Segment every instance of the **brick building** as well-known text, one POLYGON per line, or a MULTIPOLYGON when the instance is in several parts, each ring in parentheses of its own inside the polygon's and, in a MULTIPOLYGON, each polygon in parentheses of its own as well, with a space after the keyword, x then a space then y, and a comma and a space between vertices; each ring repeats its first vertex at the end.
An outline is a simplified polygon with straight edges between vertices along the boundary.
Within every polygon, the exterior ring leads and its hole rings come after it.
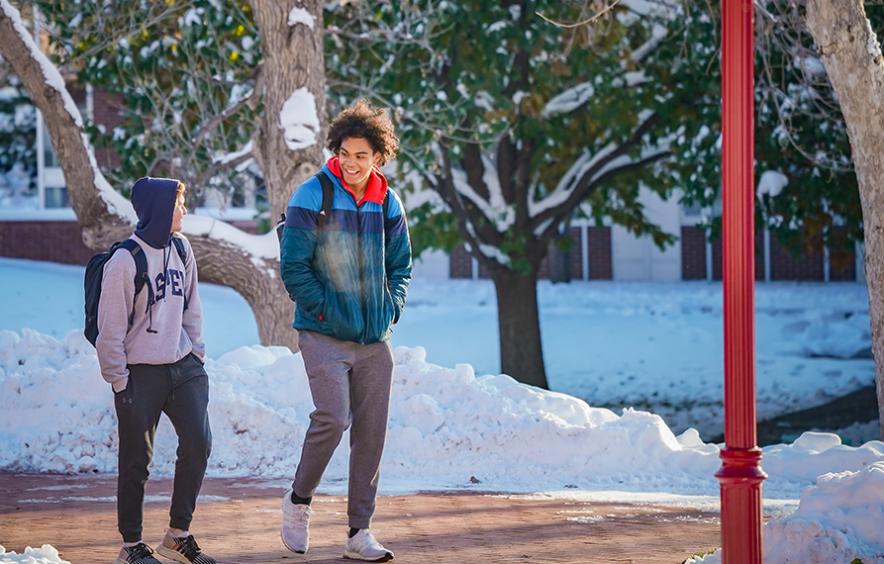
MULTIPOLYGON (((649 190, 643 190, 641 201, 649 218, 679 239, 675 244, 663 250, 658 249, 648 237, 638 238, 616 225, 599 226, 575 222, 568 233, 573 241, 567 254, 554 257, 567 265, 567 277, 573 280, 672 281, 721 279, 721 242, 707 239, 705 231, 697 226, 700 218, 696 211, 683 208, 676 197, 664 201, 649 190)), ((63 177, 50 144, 45 126, 38 126, 38 187, 40 210, 0 210, 0 256, 78 264, 84 264, 93 253, 82 243, 73 212, 69 207, 63 177)), ((848 251, 828 252, 819 241, 795 257, 762 229, 756 238, 756 278, 761 281, 796 280, 819 281, 863 281, 861 247, 848 251)), ((416 275, 439 278, 484 278, 488 275, 461 245, 450 254, 427 252, 416 264, 416 275)), ((83 114, 109 130, 118 125, 122 100, 96 89, 71 86, 71 93, 83 114)), ((247 231, 255 232, 254 209, 227 209, 224 218, 247 231)), ((100 165, 112 167, 119 164, 119 156, 107 149, 98 149, 95 156, 100 165)), ((541 266, 540 276, 545 279, 550 274, 549 255, 541 266)), ((197 213, 219 213, 211 209, 196 209, 197 213)))

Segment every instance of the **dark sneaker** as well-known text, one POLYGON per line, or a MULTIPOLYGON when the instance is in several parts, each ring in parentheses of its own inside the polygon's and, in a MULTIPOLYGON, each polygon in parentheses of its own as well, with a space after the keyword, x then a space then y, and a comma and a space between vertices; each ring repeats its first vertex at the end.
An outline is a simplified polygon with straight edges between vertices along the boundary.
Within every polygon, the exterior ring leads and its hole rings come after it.
POLYGON ((162 564, 159 560, 153 557, 153 550, 143 542, 131 547, 122 547, 115 561, 115 564, 162 564))
POLYGON ((185 564, 191 563, 196 564, 216 564, 216 560, 203 553, 192 535, 182 538, 174 537, 167 533, 157 549, 157 553, 162 556, 171 560, 185 564))

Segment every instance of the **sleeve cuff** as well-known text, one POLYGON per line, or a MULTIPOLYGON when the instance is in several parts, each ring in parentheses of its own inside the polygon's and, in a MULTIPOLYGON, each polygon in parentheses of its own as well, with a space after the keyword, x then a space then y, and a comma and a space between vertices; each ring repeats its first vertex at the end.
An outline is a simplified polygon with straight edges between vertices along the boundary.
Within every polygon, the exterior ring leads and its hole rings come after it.
POLYGON ((112 383, 112 388, 115 393, 119 393, 123 391, 127 388, 128 384, 128 377, 124 377, 119 379, 112 383))

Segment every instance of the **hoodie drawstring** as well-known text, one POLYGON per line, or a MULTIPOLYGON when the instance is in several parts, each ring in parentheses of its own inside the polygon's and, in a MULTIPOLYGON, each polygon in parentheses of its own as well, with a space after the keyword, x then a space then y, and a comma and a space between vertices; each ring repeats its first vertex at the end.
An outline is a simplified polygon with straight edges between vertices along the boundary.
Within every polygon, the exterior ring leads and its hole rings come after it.
MULTIPOLYGON (((146 311, 149 317, 149 324, 146 330, 149 333, 156 334, 158 332, 152 328, 152 307, 156 302, 152 288, 152 284, 149 276, 145 272, 145 281, 149 291, 148 296, 148 301, 146 311)), ((171 254, 169 247, 163 247, 163 276, 164 288, 166 288, 168 284, 168 265, 171 254)), ((164 292, 163 300, 166 301, 167 292, 164 292)))

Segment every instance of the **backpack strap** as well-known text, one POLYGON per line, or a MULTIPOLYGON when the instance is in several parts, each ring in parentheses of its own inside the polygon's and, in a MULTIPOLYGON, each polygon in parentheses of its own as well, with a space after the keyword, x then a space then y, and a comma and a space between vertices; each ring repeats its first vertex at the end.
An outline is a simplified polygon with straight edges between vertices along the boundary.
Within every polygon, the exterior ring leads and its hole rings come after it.
POLYGON ((320 182, 322 189, 322 202, 317 223, 318 230, 321 230, 330 217, 334 198, 334 186, 330 178, 322 171, 319 171, 316 175, 320 182))
MULTIPOLYGON (((173 235, 171 239, 182 262, 182 263, 186 265, 187 250, 185 246, 182 238, 173 235)), ((184 302, 184 310, 187 310, 189 305, 186 291, 183 292, 184 302)))
POLYGON ((182 262, 186 262, 187 251, 183 241, 180 237, 172 236, 172 241, 180 258, 181 258, 182 262))
POLYGON ((382 204, 383 220, 385 224, 388 220, 390 194, 390 190, 387 188, 382 204))
MULTIPOLYGON (((135 292, 133 298, 133 305, 135 299, 144 286, 146 285, 148 289, 148 308, 154 299, 152 286, 148 281, 147 262, 146 257, 140 245, 134 239, 126 239, 112 246, 111 255, 119 248, 126 249, 132 256, 136 266, 136 273, 134 279, 135 292)), ((134 322, 134 311, 130 313, 129 320, 130 325, 134 322)))

